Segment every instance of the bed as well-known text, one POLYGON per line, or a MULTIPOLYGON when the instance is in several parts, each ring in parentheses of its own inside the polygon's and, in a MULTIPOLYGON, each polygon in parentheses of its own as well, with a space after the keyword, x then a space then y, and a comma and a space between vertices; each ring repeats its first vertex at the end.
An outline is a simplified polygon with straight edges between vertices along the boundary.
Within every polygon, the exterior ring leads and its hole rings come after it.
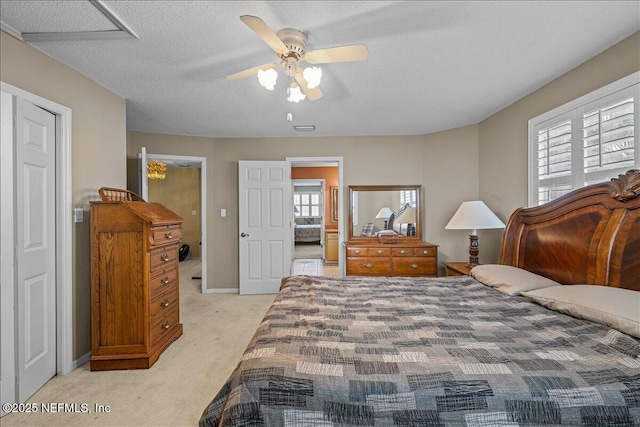
POLYGON ((295 242, 319 242, 321 239, 321 227, 320 220, 316 218, 296 218, 294 226, 294 238, 295 242))
POLYGON ((200 426, 266 425, 271 426, 395 425, 400 426, 498 426, 549 425, 634 426, 640 423, 640 171, 633 170, 608 183, 584 187, 541 207, 517 210, 511 215, 503 236, 501 264, 475 267, 471 276, 435 278, 322 277, 294 276, 283 279, 281 289, 233 373, 203 411, 200 426))

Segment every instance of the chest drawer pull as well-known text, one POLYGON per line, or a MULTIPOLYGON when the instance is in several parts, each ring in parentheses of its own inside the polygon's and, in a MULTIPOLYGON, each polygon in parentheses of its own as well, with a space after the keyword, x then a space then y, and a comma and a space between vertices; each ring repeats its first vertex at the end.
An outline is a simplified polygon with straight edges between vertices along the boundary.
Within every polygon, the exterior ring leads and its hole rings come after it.
POLYGON ((168 307, 170 304, 169 300, 166 300, 166 299, 161 303, 162 307, 168 307))
POLYGON ((427 249, 426 249, 422 251, 423 256, 424 255, 427 255, 431 252, 427 249))
POLYGON ((162 324, 162 330, 164 331, 170 328, 170 324, 168 320, 166 321, 162 324))
POLYGON ((384 253, 384 251, 382 250, 377 250, 377 254, 380 255, 384 253))
POLYGON ((373 268, 373 264, 369 263, 367 263, 366 265, 365 263, 365 268, 369 269, 373 268))
POLYGON ((411 263, 411 268, 416 269, 417 269, 421 266, 418 264, 413 263, 412 265, 411 263))
POLYGON ((401 251, 400 249, 400 254, 403 255, 407 253, 407 251, 403 249, 401 251))
POLYGON ((354 251, 355 254, 360 254, 361 252, 361 251, 357 249, 355 250, 354 251))
POLYGON ((164 233, 164 237, 167 239, 172 239, 173 237, 173 236, 171 232, 172 231, 167 231, 169 232, 164 233))
POLYGON ((165 285, 169 283, 169 278, 170 277, 166 276, 162 279, 161 278, 161 282, 164 286, 165 285))
POLYGON ((169 255, 167 253, 163 253, 160 258, 163 262, 165 262, 169 261, 169 255))

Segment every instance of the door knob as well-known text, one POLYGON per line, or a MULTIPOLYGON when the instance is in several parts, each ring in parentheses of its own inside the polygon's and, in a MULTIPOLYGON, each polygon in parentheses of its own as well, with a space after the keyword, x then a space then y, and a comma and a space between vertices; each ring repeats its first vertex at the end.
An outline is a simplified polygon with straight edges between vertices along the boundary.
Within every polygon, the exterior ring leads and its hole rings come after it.
POLYGON ((241 233, 241 237, 247 237, 250 235, 243 232, 241 233))

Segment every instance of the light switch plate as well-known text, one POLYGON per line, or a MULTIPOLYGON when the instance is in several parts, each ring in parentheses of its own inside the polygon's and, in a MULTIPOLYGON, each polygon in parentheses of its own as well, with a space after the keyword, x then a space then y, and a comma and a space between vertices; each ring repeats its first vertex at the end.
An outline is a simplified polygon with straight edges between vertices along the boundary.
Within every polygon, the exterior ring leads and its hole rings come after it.
POLYGON ((220 213, 221 217, 226 217, 226 209, 221 209, 220 213))
POLYGON ((84 210, 81 208, 74 208, 73 214, 74 212, 74 223, 81 223, 83 222, 83 218, 84 210))

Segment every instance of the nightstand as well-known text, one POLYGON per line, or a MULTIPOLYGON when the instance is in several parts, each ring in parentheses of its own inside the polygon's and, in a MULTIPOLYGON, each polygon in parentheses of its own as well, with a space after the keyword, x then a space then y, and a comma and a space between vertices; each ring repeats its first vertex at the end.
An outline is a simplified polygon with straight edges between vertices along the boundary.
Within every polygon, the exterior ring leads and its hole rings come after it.
POLYGON ((444 264, 446 268, 446 276, 456 276, 469 275, 471 270, 474 266, 470 266, 465 262, 448 262, 444 264))

